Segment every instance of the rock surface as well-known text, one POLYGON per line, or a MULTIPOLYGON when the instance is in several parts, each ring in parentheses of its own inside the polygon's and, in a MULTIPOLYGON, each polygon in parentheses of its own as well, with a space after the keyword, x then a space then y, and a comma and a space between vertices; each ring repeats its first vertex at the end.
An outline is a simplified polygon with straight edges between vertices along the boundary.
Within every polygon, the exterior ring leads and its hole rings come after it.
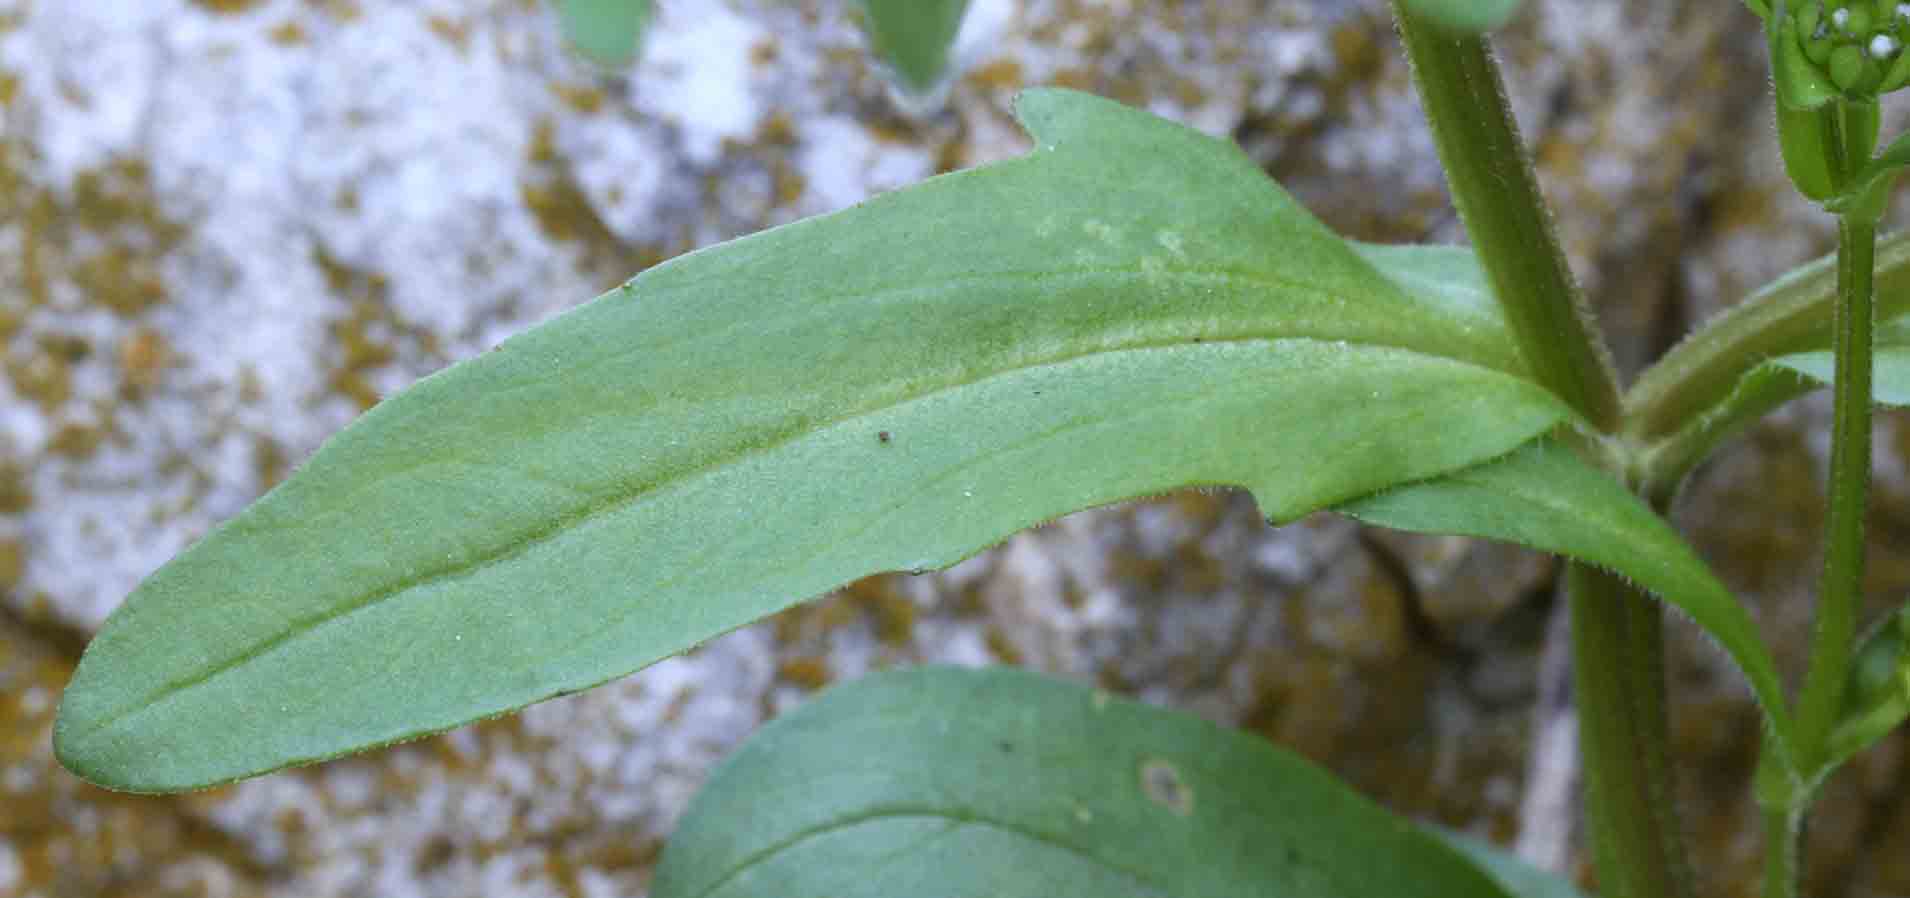
MULTIPOLYGON (((1397 809, 1508 841, 1519 833, 1555 567, 1543 558, 1465 540, 1364 532, 1335 517, 1269 529, 1243 494, 1197 493, 1070 516, 939 575, 874 578, 605 687, 428 741, 206 793, 161 799, 114 796, 77 782, 52 762, 47 735, 59 691, 86 637, 141 577, 256 496, 357 412, 403 386, 674 254, 1025 149, 1006 108, 1019 85, 1053 83, 1093 90, 1237 140, 1326 222, 1365 240, 1461 240, 1385 9, 1375 0, 1143 3, 1120 0, 976 0, 945 110, 922 119, 898 113, 839 2, 665 3, 641 63, 607 75, 566 54, 545 5, 527 1, 371 3, 348 0, 176 0, 112 3, 0 0, 0 785, 0 895, 640 895, 663 838, 711 764, 762 721, 831 681, 892 664, 1019 662, 1245 726, 1311 756, 1397 809)), ((1755 20, 1729 0, 1700 13, 1675 3, 1534 0, 1500 45, 1566 243, 1629 372, 1770 276, 1830 246, 1825 222, 1789 195, 1775 159, 1755 20)), ((1825 405, 1805 401, 1757 429, 1696 477, 1678 519, 1748 602, 1796 669, 1820 531, 1825 405)), ((1743 689, 1695 629, 1674 627, 1673 734, 1705 894, 1754 895, 1758 841, 1748 784, 1759 724, 1743 689)), ((1910 807, 1900 738, 1868 754, 1832 784, 1812 835, 1811 894, 1910 895, 1910 807)), ((1890 549, 1910 532, 1910 429, 1884 421, 1870 591, 1880 608, 1910 588, 1910 557, 1890 549)))

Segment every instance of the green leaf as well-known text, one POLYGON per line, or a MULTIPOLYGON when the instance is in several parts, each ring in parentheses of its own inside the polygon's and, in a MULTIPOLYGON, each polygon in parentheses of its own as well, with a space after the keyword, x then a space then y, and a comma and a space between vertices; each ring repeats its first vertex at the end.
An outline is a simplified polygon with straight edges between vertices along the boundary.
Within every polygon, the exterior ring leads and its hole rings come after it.
POLYGON ((100 784, 141 791, 193 788, 427 734, 607 681, 872 572, 942 568, 1035 523, 1086 507, 1198 485, 1244 484, 1270 517, 1284 520, 1395 484, 1461 468, 1508 451, 1559 423, 1563 406, 1524 379, 1503 328, 1410 294, 1309 216, 1233 146, 1103 99, 1046 89, 1025 94, 1017 110, 1038 143, 1028 156, 897 191, 848 210, 681 257, 480 357, 423 380, 341 431, 284 484, 152 576, 109 621, 81 661, 58 718, 54 747, 70 769, 100 784))
POLYGON ((1906 643, 1910 643, 1910 605, 1906 605, 1881 620, 1858 645, 1845 687, 1840 710, 1830 738, 1829 757, 1824 773, 1832 772, 1853 756, 1884 738, 1910 717, 1910 654, 1905 651, 1906 643))
POLYGON ((1487 876, 1439 841, 1370 802, 1310 763, 1257 738, 1219 728, 1201 719, 1117 698, 1022 671, 931 668, 875 675, 832 690, 764 728, 718 768, 683 818, 663 855, 652 886, 652 898, 856 898, 860 896, 1086 898, 1249 895, 1366 898, 1488 898, 1506 895, 1487 876))
POLYGON ((599 64, 612 67, 623 67, 634 60, 652 15, 651 0, 556 0, 565 38, 582 53, 599 64))
POLYGON ((915 97, 932 96, 945 79, 949 64, 949 51, 957 37, 969 0, 861 0, 864 24, 876 53, 884 60, 906 93, 915 97))
POLYGON ((1449 28, 1466 32, 1480 32, 1496 29, 1509 21, 1521 5, 1521 0, 1399 0, 1405 10, 1430 22, 1449 28))
POLYGON ((1583 894, 1568 880, 1535 867, 1513 854, 1474 837, 1436 826, 1425 826, 1426 830, 1469 858, 1500 885, 1508 894, 1524 898, 1584 898, 1583 894))
POLYGON ((1796 741, 1776 666, 1749 615, 1674 530, 1621 485, 1554 442, 1542 441, 1495 460, 1429 481, 1391 489, 1341 506, 1338 510, 1368 523, 1408 531, 1459 534, 1513 542, 1618 572, 1687 614, 1725 650, 1747 679, 1785 749, 1793 749, 1796 741))

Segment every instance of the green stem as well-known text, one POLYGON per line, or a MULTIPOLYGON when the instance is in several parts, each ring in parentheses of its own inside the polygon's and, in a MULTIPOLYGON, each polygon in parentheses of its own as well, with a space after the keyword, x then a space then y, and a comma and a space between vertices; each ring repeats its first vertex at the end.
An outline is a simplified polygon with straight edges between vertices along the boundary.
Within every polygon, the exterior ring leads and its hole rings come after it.
POLYGON ((1574 687, 1587 780, 1585 796, 1602 894, 1614 898, 1664 898, 1693 895, 1666 752, 1666 701, 1663 672, 1662 611, 1650 597, 1607 572, 1573 563, 1566 574, 1572 614, 1574 687))
POLYGON ((1619 402, 1611 362, 1559 245, 1510 110, 1495 60, 1484 37, 1448 31, 1415 18, 1396 2, 1395 12, 1435 142, 1446 172, 1455 204, 1535 380, 1563 399, 1597 430, 1609 433, 1617 424, 1619 402))
POLYGON ((1869 493, 1872 419, 1872 279, 1876 224, 1860 216, 1845 215, 1839 221, 1838 299, 1834 334, 1835 372, 1826 555, 1815 615, 1809 667, 1800 697, 1798 716, 1801 761, 1806 771, 1814 770, 1826 757, 1829 736, 1840 706, 1862 600, 1865 560, 1864 525, 1869 493))
POLYGON ((1765 863, 1765 877, 1762 898, 1796 898, 1798 882, 1798 851, 1801 816, 1795 811, 1783 808, 1764 808, 1766 856, 1765 863))
MULTIPOLYGON (((1513 120, 1496 63, 1483 37, 1447 31, 1416 19, 1395 2, 1396 17, 1455 204, 1534 379, 1568 403, 1593 429, 1608 434, 1617 426, 1619 401, 1612 365, 1563 254, 1513 120)), ((1574 564, 1569 569, 1575 683, 1588 784, 1587 799, 1603 892, 1612 898, 1684 898, 1692 893, 1675 814, 1666 749, 1662 619, 1651 599, 1612 576, 1574 564)))

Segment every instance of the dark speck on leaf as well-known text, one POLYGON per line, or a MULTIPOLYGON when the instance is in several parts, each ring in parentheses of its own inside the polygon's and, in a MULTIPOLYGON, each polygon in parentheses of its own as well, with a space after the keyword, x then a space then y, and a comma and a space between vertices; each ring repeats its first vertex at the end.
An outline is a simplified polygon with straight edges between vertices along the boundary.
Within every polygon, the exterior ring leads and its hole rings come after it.
POLYGON ((892 434, 888 431, 884 430, 879 432, 877 436, 879 441, 884 444, 889 444, 892 440, 892 434))
POLYGON ((998 749, 1004 753, 1012 753, 1014 749, 1013 745, 1010 741, 1002 740, 998 742, 998 749))

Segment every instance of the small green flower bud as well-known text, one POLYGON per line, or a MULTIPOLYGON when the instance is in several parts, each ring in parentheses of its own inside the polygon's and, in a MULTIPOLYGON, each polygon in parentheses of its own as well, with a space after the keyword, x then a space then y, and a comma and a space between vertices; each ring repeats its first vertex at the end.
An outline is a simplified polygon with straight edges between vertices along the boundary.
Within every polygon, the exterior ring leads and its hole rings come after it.
MULTIPOLYGON (((1786 15, 1774 16, 1767 23, 1780 45, 1775 50, 1812 71, 1790 73, 1792 78, 1814 78, 1828 87, 1828 93, 1851 99, 1870 99, 1910 83, 1910 66, 1903 65, 1906 44, 1910 44, 1910 3, 1902 0, 1794 0, 1786 6, 1786 15)), ((1786 91, 1794 106, 1802 96, 1814 95, 1815 91, 1792 87, 1786 91)), ((1785 73, 1780 73, 1780 88, 1784 87, 1785 73)))

